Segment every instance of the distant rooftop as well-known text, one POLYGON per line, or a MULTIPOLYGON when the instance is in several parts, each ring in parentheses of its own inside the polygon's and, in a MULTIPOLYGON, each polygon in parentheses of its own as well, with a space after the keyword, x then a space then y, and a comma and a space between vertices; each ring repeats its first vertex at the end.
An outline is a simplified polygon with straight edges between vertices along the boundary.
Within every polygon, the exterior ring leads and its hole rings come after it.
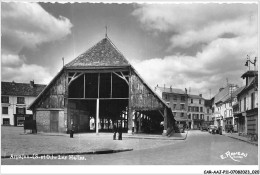
POLYGON ((34 84, 34 82, 30 82, 33 84, 28 83, 24 83, 8 82, 1 82, 1 95, 21 96, 35 96, 35 97, 39 95, 43 90, 46 86, 47 85, 39 84, 34 84))
POLYGON ((158 89, 162 92, 170 93, 181 94, 186 94, 184 93, 186 92, 181 89, 173 88, 169 88, 156 86, 155 89, 158 89))
POLYGON ((246 77, 255 77, 253 76, 258 75, 258 71, 252 70, 250 70, 246 72, 240 77, 244 79, 246 77))

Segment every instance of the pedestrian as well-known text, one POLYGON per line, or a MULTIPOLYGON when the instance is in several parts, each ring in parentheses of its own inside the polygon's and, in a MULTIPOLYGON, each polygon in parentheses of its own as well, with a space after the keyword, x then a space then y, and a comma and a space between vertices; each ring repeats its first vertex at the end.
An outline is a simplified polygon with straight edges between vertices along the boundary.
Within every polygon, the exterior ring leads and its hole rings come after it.
POLYGON ((117 140, 116 139, 117 128, 115 124, 113 126, 113 140, 117 140))
POLYGON ((118 131, 118 140, 122 140, 122 126, 120 124, 118 131))

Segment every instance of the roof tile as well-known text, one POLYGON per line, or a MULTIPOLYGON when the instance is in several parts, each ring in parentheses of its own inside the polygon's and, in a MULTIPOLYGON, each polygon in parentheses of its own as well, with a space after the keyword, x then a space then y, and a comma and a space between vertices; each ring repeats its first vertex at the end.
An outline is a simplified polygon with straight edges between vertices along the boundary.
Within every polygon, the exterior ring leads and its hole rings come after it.
POLYGON ((32 86, 29 84, 24 83, 8 82, 1 82, 1 95, 5 95, 20 96, 38 96, 41 92, 46 86, 47 85, 39 84, 34 84, 34 86, 32 86))

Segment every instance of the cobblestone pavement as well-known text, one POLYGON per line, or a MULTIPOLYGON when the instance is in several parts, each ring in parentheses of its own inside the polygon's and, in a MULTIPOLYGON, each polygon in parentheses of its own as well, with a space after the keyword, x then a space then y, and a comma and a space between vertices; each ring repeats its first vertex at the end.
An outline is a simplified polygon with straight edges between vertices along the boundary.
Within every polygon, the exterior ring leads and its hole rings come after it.
POLYGON ((13 154, 26 154, 24 155, 33 154, 44 154, 63 153, 86 152, 91 152, 89 151, 112 149, 112 150, 129 149, 139 150, 159 147, 165 145, 170 145, 181 141, 178 140, 168 140, 146 139, 140 139, 126 138, 125 139, 123 135, 123 140, 112 140, 113 134, 111 133, 101 133, 98 135, 92 133, 74 134, 74 138, 70 138, 68 134, 48 133, 28 134, 24 134, 24 131, 22 127, 1 127, 1 156, 7 156, 13 154))

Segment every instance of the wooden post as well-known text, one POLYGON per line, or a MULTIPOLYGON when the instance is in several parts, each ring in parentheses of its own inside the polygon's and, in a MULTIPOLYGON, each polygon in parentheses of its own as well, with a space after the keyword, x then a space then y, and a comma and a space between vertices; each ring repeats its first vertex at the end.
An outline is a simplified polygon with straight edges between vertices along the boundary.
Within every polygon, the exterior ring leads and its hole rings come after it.
POLYGON ((164 126, 163 135, 166 135, 167 131, 167 109, 165 106, 164 111, 164 126))
POLYGON ((128 107, 127 115, 128 129, 128 134, 132 135, 132 114, 133 110, 132 112, 131 99, 131 67, 129 70, 129 92, 128 107))
POLYGON ((141 132, 141 118, 142 114, 140 112, 138 119, 138 124, 139 122, 138 128, 139 126, 138 131, 139 132, 141 132))
POLYGON ((96 134, 98 135, 99 130, 98 132, 99 127, 98 123, 99 125, 99 119, 98 121, 99 117, 99 99, 97 99, 96 104, 96 134))
POLYGON ((85 87, 86 89, 85 84, 85 77, 86 79, 85 74, 84 72, 84 89, 83 98, 86 98, 85 93, 86 92, 85 87))

